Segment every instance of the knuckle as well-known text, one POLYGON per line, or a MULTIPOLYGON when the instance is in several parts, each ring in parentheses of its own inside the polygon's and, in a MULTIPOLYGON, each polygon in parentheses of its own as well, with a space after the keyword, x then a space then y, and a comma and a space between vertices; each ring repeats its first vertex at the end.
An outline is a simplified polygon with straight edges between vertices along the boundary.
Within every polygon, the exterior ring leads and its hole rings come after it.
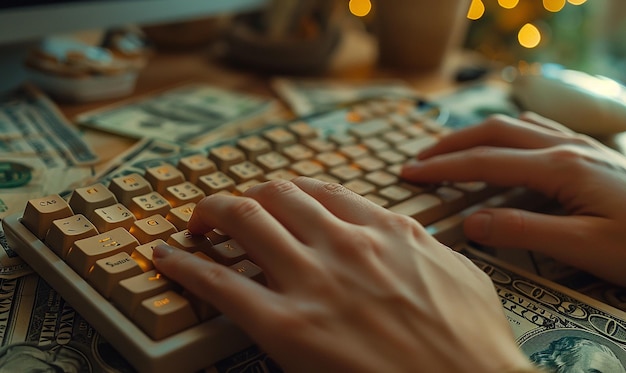
POLYGON ((390 214, 389 218, 385 220, 385 223, 389 229, 395 232, 402 234, 408 234, 414 237, 419 237, 423 235, 424 231, 420 224, 414 219, 408 216, 399 214, 390 214))
POLYGON ((252 218, 260 214, 263 208, 257 201, 251 198, 241 197, 231 204, 226 207, 224 213, 229 219, 243 220, 252 218))
POLYGON ((322 190, 328 195, 334 197, 344 196, 352 193, 350 190, 341 185, 337 183, 324 183, 322 186, 322 190))
POLYGON ((576 146, 565 145, 567 146, 557 146, 549 153, 549 162, 562 172, 574 176, 579 176, 587 167, 586 156, 576 146))
POLYGON ((293 182, 286 180, 281 179, 277 179, 262 184, 252 189, 250 194, 255 193, 260 196, 265 197, 271 198, 280 195, 293 192, 297 187, 293 182))

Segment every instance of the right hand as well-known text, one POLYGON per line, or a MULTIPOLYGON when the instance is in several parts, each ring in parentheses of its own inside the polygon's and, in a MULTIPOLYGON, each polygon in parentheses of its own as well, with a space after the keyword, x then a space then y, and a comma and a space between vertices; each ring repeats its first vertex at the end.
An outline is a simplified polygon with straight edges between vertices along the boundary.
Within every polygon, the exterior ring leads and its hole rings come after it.
POLYGON ((401 174, 405 179, 423 183, 450 181, 483 181, 500 186, 524 186, 557 200, 565 209, 568 215, 558 216, 507 208, 497 208, 481 210, 468 217, 464 224, 465 234, 472 240, 496 248, 520 248, 544 253, 558 260, 588 271, 599 277, 626 287, 626 158, 587 136, 575 133, 557 123, 532 113, 525 113, 518 119, 502 116, 493 116, 481 124, 455 132, 445 137, 437 144, 421 153, 416 161, 405 166, 401 174))

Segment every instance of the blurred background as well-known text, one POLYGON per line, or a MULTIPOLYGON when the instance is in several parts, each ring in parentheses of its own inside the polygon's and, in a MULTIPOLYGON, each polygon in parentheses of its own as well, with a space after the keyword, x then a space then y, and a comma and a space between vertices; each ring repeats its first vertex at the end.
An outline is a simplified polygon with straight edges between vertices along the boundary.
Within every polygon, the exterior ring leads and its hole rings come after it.
MULTIPOLYGON (((470 4, 467 16, 470 23, 465 36, 464 47, 476 51, 490 60, 513 66, 536 62, 561 64, 566 67, 591 73, 605 75, 621 81, 626 81, 626 11, 626 1, 622 0, 468 0, 470 4)), ((371 23, 375 16, 375 9, 369 0, 349 0, 348 5, 351 14, 362 19, 366 24, 371 23)))

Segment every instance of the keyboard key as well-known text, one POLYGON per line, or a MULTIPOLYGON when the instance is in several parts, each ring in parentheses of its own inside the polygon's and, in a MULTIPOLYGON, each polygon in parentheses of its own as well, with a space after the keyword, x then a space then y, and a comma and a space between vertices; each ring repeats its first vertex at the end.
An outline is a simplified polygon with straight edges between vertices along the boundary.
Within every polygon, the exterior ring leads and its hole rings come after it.
POLYGON ((50 195, 48 196, 29 200, 24 210, 23 216, 21 220, 24 225, 36 236, 41 240, 43 240, 53 221, 59 219, 70 217, 73 213, 67 202, 58 195, 50 195))
POLYGON ((72 194, 69 200, 69 204, 75 214, 82 214, 90 220, 95 209, 116 204, 117 200, 114 194, 102 184, 98 183, 90 186, 75 189, 72 194))
POLYGON ((253 163, 249 161, 244 161, 244 162, 231 166, 228 171, 228 175, 238 184, 254 179, 261 180, 263 177, 263 171, 260 167, 253 163))
POLYGON ((45 238, 46 243, 60 258, 65 258, 74 241, 93 236, 98 234, 96 227, 86 218, 82 214, 79 214, 68 217, 69 218, 58 219, 53 222, 45 238))
POLYGON ((140 219, 157 214, 165 216, 171 208, 169 202, 160 194, 155 191, 144 195, 133 197, 128 205, 129 209, 137 219, 140 219))
POLYGON ((270 152, 265 154, 261 155, 257 158, 257 163, 266 171, 270 171, 287 168, 291 163, 288 158, 279 153, 275 152, 270 152))
POLYGON ((229 191, 234 189, 235 185, 235 181, 224 173, 220 171, 207 175, 201 176, 198 181, 198 186, 204 191, 206 195, 209 195, 225 190, 229 191))
POLYGON ((283 150, 283 154, 291 160, 294 161, 299 161, 308 159, 312 158, 315 154, 313 150, 301 144, 295 144, 287 147, 283 150))
POLYGON ((275 151, 280 152, 288 146, 296 143, 297 139, 295 135, 288 131, 283 128, 277 128, 263 132, 263 137, 269 141, 275 151))
POLYGON ((196 203, 205 197, 205 193, 197 186, 190 182, 187 181, 180 184, 175 185, 167 187, 162 196, 167 200, 171 207, 175 207, 187 204, 188 203, 196 203))
POLYGON ((116 197, 118 201, 128 207, 133 197, 147 194, 153 191, 152 187, 148 181, 142 176, 136 173, 113 178, 109 184, 109 188, 116 197))
POLYGON ((136 261, 132 259, 128 253, 124 252, 120 252, 109 257, 103 258, 96 261, 93 268, 88 277, 88 281, 92 284, 95 289, 106 298, 109 298, 113 289, 119 281, 143 273, 142 269, 136 261))
POLYGON ((136 246, 132 253, 131 258, 135 260, 144 273, 153 269, 154 269, 154 265, 152 259, 153 250, 156 245, 161 244, 165 244, 165 241, 162 239, 157 239, 150 242, 136 246))
POLYGON ((111 301, 126 315, 132 317, 143 300, 175 288, 174 283, 156 272, 156 270, 150 270, 150 271, 119 281, 112 291, 111 296, 111 301))
POLYGON ((250 136, 237 140, 237 146, 243 150, 248 160, 255 161, 257 157, 268 152, 272 151, 272 148, 270 142, 264 139, 259 136, 250 136))
POLYGON ((243 151, 227 144, 222 146, 216 147, 210 150, 209 154, 209 158, 214 161, 220 171, 226 172, 230 166, 240 163, 246 160, 243 151))
POLYGON ((201 154, 193 155, 181 158, 178 163, 177 167, 183 174, 186 180, 190 182, 195 184, 200 176, 209 174, 217 171, 217 167, 215 163, 211 160, 205 156, 201 154))
POLYGON ((120 252, 132 253, 132 250, 140 243, 129 232, 122 228, 116 228, 116 229, 87 238, 75 241, 66 256, 66 261, 81 277, 86 278, 90 270, 97 260, 116 254, 120 252))
POLYGON ((189 220, 191 216, 196 205, 195 203, 190 203, 183 205, 170 209, 165 218, 172 223, 176 228, 178 230, 182 230, 186 229, 189 220))
POLYGON ((118 203, 113 205, 97 209, 96 209, 92 215, 91 220, 99 232, 105 232, 120 227, 121 227, 129 231, 136 218, 133 214, 127 207, 120 203, 118 203))
POLYGON ((226 265, 231 265, 236 263, 244 259, 247 259, 247 254, 245 250, 234 240, 230 239, 230 240, 214 245, 202 251, 219 263, 226 265))
POLYGON ((301 121, 291 123, 287 126, 290 131, 294 133, 299 140, 312 139, 316 138, 318 135, 317 130, 305 122, 301 121))
POLYGON ((192 253, 199 251, 205 251, 209 249, 212 245, 210 240, 206 236, 202 235, 194 235, 190 233, 186 228, 185 230, 171 234, 165 243, 178 248, 185 251, 192 253))
POLYGON ((183 297, 179 294, 172 291, 168 291, 142 301, 140 306, 136 312, 134 319, 139 327, 143 329, 149 336, 156 340, 162 339, 180 331, 188 328, 198 323, 199 321, 194 313, 188 300, 183 297))
POLYGON ((230 268, 234 270, 238 273, 255 281, 261 284, 266 284, 266 280, 261 268, 249 260, 245 259, 230 266, 230 268))
POLYGON ((409 216, 417 220, 423 225, 427 225, 444 216, 444 210, 442 209, 443 205, 441 200, 432 194, 420 194, 389 208, 390 211, 409 216))
POLYGON ((156 239, 168 240, 169 236, 177 231, 174 225, 167 220, 162 216, 157 214, 143 219, 136 220, 130 230, 130 232, 142 245, 156 239))
POLYGON ((145 178, 151 185, 153 189, 160 194, 164 194, 167 188, 171 186, 183 183, 185 181, 184 174, 174 166, 168 163, 166 163, 161 165, 147 168, 145 172, 145 178))

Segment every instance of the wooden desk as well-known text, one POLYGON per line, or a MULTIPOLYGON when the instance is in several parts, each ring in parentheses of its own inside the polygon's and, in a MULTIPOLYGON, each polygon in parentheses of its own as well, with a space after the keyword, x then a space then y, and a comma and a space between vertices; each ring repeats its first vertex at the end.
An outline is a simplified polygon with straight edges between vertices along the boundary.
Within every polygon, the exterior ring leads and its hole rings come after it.
MULTIPOLYGON (((79 114, 119 102, 166 90, 185 83, 196 82, 203 82, 236 91, 277 98, 270 85, 271 75, 248 70, 238 69, 221 62, 206 48, 180 51, 157 52, 150 60, 146 67, 140 73, 134 93, 129 97, 85 103, 60 103, 61 110, 71 121, 79 114)), ((379 79, 402 79, 419 91, 428 94, 453 88, 455 84, 453 78, 455 70, 463 63, 467 63, 468 53, 454 53, 440 70, 426 72, 381 70, 376 65, 376 46, 371 36, 361 33, 347 33, 331 58, 327 71, 318 78, 358 80, 379 79)), ((86 139, 100 156, 103 164, 131 146, 136 140, 89 129, 84 129, 86 139)))

